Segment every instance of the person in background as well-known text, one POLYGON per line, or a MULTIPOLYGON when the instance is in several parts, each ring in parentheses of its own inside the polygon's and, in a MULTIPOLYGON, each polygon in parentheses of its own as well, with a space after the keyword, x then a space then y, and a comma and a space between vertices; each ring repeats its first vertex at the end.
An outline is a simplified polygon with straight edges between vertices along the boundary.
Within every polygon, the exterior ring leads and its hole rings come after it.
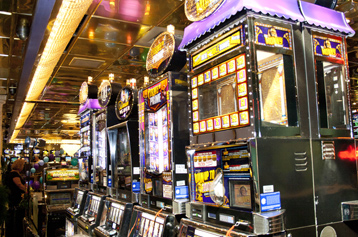
POLYGON ((21 177, 20 173, 23 169, 25 164, 25 159, 18 159, 13 163, 11 167, 11 171, 8 176, 6 180, 7 186, 10 190, 9 199, 9 206, 8 217, 6 223, 6 236, 23 236, 22 223, 23 219, 25 215, 25 210, 18 207, 22 199, 22 195, 26 192, 26 186, 25 180, 21 177))

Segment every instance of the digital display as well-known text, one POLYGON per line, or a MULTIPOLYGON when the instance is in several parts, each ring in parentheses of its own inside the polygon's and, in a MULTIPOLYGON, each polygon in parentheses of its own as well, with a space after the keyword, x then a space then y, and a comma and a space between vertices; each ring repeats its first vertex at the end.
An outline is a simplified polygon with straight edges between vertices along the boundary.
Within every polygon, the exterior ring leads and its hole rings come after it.
POLYGON ((193 134, 199 134, 239 127, 248 126, 249 124, 249 102, 248 95, 249 95, 246 76, 246 70, 245 55, 242 54, 237 57, 220 64, 206 71, 195 76, 191 79, 191 83, 193 123, 193 134))
POLYGON ((159 216, 155 217, 155 216, 148 213, 140 212, 137 215, 137 221, 136 228, 139 235, 139 236, 143 237, 147 237, 152 236, 159 237, 163 236, 165 219, 159 216))
POLYGON ((70 204, 71 202, 71 192, 66 192, 62 193, 48 193, 48 202, 50 205, 63 204, 70 204))
POLYGON ((68 162, 72 160, 72 157, 70 156, 66 156, 65 159, 66 162, 68 162))
POLYGON ((232 206, 240 208, 251 209, 252 207, 251 188, 251 187, 250 183, 244 183, 235 181, 231 181, 230 189, 231 195, 230 197, 231 205, 232 206))
POLYGON ((288 29, 284 28, 261 23, 255 22, 255 43, 259 45, 261 45, 273 47, 281 47, 287 49, 292 49, 291 35, 291 31, 288 29))
POLYGON ((122 189, 131 190, 131 159, 130 148, 129 139, 126 128, 122 128, 118 129, 118 134, 117 145, 116 147, 118 156, 117 161, 118 159, 117 167, 116 171, 119 176, 118 185, 117 183, 118 188, 122 189))
POLYGON ((16 161, 18 158, 17 157, 15 158, 11 158, 11 161, 12 163, 16 161))
POLYGON ((149 120, 148 129, 147 129, 149 137, 149 152, 147 153, 146 164, 147 169, 153 172, 161 173, 164 171, 168 171, 170 168, 168 152, 168 121, 167 108, 164 106, 156 112, 148 114, 149 120))
POLYGON ((76 198, 75 207, 75 208, 79 208, 81 204, 83 198, 84 192, 82 191, 78 191, 76 198))
POLYGON ((55 161, 58 162, 60 162, 61 161, 61 157, 55 157, 55 161))
POLYGON ((65 168, 63 169, 59 169, 47 170, 46 175, 46 181, 67 181, 71 180, 75 181, 79 179, 79 170, 77 169, 69 169, 65 168))
POLYGON ((112 229, 119 230, 120 225, 123 218, 124 210, 124 205, 120 205, 122 204, 112 202, 110 205, 109 212, 107 219, 109 227, 110 226, 112 226, 112 229))
POLYGON ((100 197, 95 196, 93 195, 90 201, 89 209, 88 211, 88 215, 92 216, 97 217, 98 211, 100 204, 101 200, 100 197))
POLYGON ((339 59, 342 60, 342 40, 325 37, 314 35, 313 34, 314 48, 314 52, 316 56, 321 56, 339 59))

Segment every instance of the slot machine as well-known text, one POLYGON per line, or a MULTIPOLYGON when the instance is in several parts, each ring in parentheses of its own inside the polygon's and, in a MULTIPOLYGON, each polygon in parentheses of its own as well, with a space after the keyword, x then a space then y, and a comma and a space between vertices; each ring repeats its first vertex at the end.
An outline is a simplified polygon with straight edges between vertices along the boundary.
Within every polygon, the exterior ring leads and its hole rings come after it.
POLYGON ((98 194, 92 192, 88 192, 86 201, 83 214, 79 216, 77 220, 78 224, 77 229, 77 233, 75 234, 80 234, 92 236, 95 234, 93 232, 96 227, 100 225, 103 225, 106 218, 108 203, 105 201, 107 196, 98 194))
POLYGON ((66 236, 70 236, 74 235, 77 231, 77 219, 81 214, 82 216, 85 207, 87 195, 88 191, 77 188, 76 187, 74 194, 72 204, 72 206, 67 208, 66 213, 66 236))
POLYGON ((60 166, 56 166, 58 167, 45 168, 43 173, 44 187, 44 194, 46 206, 46 217, 47 221, 46 232, 47 236, 54 236, 62 233, 66 222, 66 209, 71 206, 71 200, 74 194, 76 188, 78 188, 79 176, 79 170, 74 168, 68 168, 60 166))
POLYGON ((118 95, 115 106, 116 115, 120 122, 120 123, 110 127, 108 127, 108 139, 109 143, 110 165, 111 169, 110 174, 112 177, 112 195, 118 199, 127 202, 139 203, 140 176, 139 167, 138 122, 138 94, 137 90, 129 86, 125 86, 118 95))
POLYGON ((155 210, 149 210, 140 206, 134 206, 131 223, 131 228, 128 233, 128 237, 135 237, 154 236, 158 237, 175 236, 175 231, 173 227, 178 224, 175 216, 167 213, 154 211, 155 210))
POLYGON ((303 234, 314 236, 331 231, 343 236, 356 235, 354 225, 356 218, 353 211, 358 197, 355 149, 352 133, 348 91, 349 86, 345 38, 355 32, 346 24, 344 14, 306 2, 292 0, 212 1, 197 1, 187 0, 185 6, 186 15, 194 22, 186 28, 180 48, 187 52, 190 84, 190 144, 186 149, 188 160, 190 201, 187 205, 187 221, 180 226, 192 232, 195 227, 216 232, 210 225, 228 232, 233 231, 243 235, 286 235, 299 236, 303 234))
POLYGON ((111 178, 108 174, 110 171, 108 152, 108 142, 107 127, 111 126, 119 122, 115 114, 115 103, 117 96, 120 91, 122 87, 119 83, 116 83, 106 80, 101 83, 98 92, 98 99, 100 106, 103 108, 93 115, 93 131, 94 135, 93 144, 93 157, 94 155, 93 164, 93 173, 91 177, 91 181, 92 185, 94 191, 100 193, 105 194, 109 193, 112 189, 107 185, 112 183, 111 178))
POLYGON ((111 198, 107 197, 106 200, 108 207, 106 217, 104 224, 100 225, 94 229, 95 236, 106 237, 112 236, 127 237, 128 233, 132 214, 133 204, 131 203, 127 203, 111 198))
POLYGON ((174 35, 168 32, 164 32, 157 37, 149 50, 146 65, 147 71, 151 77, 156 77, 155 82, 144 88, 139 91, 139 128, 141 179, 141 194, 140 200, 142 207, 155 210, 161 210, 168 213, 177 215, 184 214, 185 210, 185 202, 188 201, 188 188, 186 162, 185 151, 185 146, 189 144, 188 123, 188 110, 187 106, 188 96, 187 81, 186 74, 178 72, 185 63, 185 54, 177 50, 179 41, 175 39, 174 35))
POLYGON ((80 137, 81 147, 79 151, 78 160, 80 176, 80 187, 89 188, 90 180, 90 174, 94 172, 90 170, 93 165, 92 146, 93 133, 92 130, 92 117, 94 113, 101 108, 98 102, 97 97, 97 93, 98 89, 96 85, 88 84, 87 82, 83 82, 80 91, 79 95, 80 107, 78 113, 80 117, 80 137))

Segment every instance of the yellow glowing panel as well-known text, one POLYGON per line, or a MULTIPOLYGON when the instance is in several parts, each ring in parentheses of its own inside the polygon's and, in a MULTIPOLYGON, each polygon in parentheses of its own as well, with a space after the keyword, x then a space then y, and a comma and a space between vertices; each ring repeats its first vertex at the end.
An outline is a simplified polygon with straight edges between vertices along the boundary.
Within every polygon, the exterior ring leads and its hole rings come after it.
POLYGON ((239 116, 236 112, 235 114, 230 115, 231 122, 231 126, 238 126, 239 124, 239 116))
POLYGON ((239 97, 246 96, 247 94, 247 87, 246 83, 242 83, 238 85, 238 95, 239 97))
POLYGON ((192 106, 193 104, 193 110, 197 110, 198 108, 198 100, 194 100, 192 106))
POLYGON ((230 125, 229 116, 223 116, 222 119, 223 128, 227 128, 231 126, 230 125))
POLYGON ((213 124, 213 120, 212 119, 208 119, 210 120, 207 120, 207 129, 208 131, 212 131, 214 128, 213 124))
POLYGON ((211 73, 212 72, 208 71, 204 73, 204 79, 205 83, 207 83, 211 81, 211 73))
POLYGON ((248 124, 249 122, 249 115, 247 111, 243 112, 241 112, 240 115, 240 124, 243 125, 248 124))
POLYGON ((194 133, 199 133, 199 123, 194 123, 193 125, 193 129, 194 133))
POLYGON ((193 77, 195 78, 192 78, 192 88, 198 87, 197 86, 197 77, 193 77))
POLYGON ((206 130, 206 121, 201 121, 200 124, 200 132, 205 132, 206 130))
POLYGON ((237 79, 238 83, 240 83, 246 81, 246 73, 245 69, 238 71, 237 74, 237 79))
POLYGON ((196 112, 193 112, 193 121, 196 122, 198 121, 199 117, 198 111, 194 111, 196 112))
POLYGON ((239 109, 240 111, 248 109, 248 104, 247 97, 242 97, 244 98, 240 98, 239 101, 239 109))
POLYGON ((35 104, 33 103, 29 103, 25 102, 21 110, 18 120, 16 124, 15 129, 20 129, 26 121, 32 110, 35 104))
POLYGON ((204 78, 203 74, 200 74, 198 77, 198 84, 199 86, 204 84, 204 78))
POLYGON ((241 69, 245 67, 245 55, 243 54, 244 55, 240 55, 236 60, 237 69, 241 69))
POLYGON ((221 129, 221 119, 222 118, 218 117, 214 119, 214 128, 217 129, 221 129))
POLYGON ((218 68, 219 67, 216 67, 212 69, 212 80, 214 80, 218 78, 219 77, 218 68))
POLYGON ((198 95, 198 89, 196 88, 192 90, 192 99, 197 99, 198 95))
POLYGON ((226 75, 227 73, 227 66, 225 62, 224 64, 223 64, 219 66, 220 74, 221 77, 226 75))
POLYGON ((228 63, 228 73, 234 72, 236 70, 235 65, 235 60, 230 60, 228 63))

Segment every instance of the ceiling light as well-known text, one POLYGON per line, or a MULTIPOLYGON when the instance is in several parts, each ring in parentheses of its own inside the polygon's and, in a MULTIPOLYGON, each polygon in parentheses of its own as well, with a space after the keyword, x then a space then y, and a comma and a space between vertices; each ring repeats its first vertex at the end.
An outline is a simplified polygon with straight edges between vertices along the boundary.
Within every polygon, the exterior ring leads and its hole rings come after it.
MULTIPOLYGON (((35 72, 29 89, 26 97, 26 101, 34 101, 38 99, 47 83, 52 73, 54 68, 62 55, 65 49, 90 5, 92 4, 92 0, 63 0, 50 34, 35 72)), ((21 128, 33 108, 34 104, 24 103, 16 125, 16 129, 21 128)), ((14 132, 12 138, 14 138, 14 132)))
POLYGON ((88 83, 91 83, 93 81, 93 77, 92 76, 88 76, 88 83))
POLYGON ((175 26, 170 24, 171 25, 167 25, 167 31, 172 34, 174 35, 175 33, 175 26))

